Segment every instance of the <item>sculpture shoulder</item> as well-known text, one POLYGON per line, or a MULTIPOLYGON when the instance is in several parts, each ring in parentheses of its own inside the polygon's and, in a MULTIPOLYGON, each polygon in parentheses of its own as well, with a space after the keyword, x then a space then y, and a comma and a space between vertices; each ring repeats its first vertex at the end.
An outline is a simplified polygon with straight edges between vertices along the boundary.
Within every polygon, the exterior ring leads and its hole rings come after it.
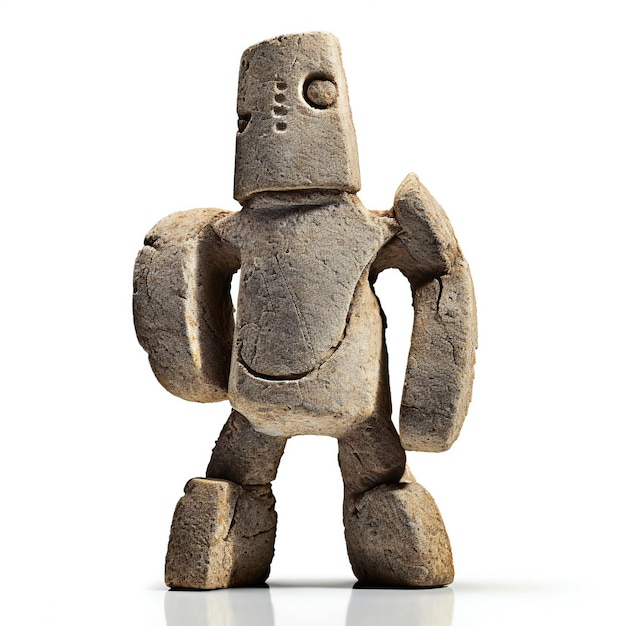
POLYGON ((214 222, 227 217, 231 213, 215 209, 196 209, 170 215, 160 221, 149 231, 135 264, 133 306, 136 332, 140 343, 148 353, 154 373, 163 386, 175 395, 192 401, 207 402, 222 400, 226 397, 228 374, 234 324, 229 289, 231 277, 239 266, 238 252, 236 248, 221 239, 213 229, 214 222))
POLYGON ((139 252, 137 266, 141 268, 141 261, 143 257, 157 254, 161 256, 176 255, 181 251, 199 247, 213 259, 213 263, 221 264, 236 271, 238 264, 238 254, 236 247, 232 245, 221 236, 216 226, 221 223, 228 223, 228 219, 236 214, 230 211, 212 208, 201 208, 173 213, 160 220, 147 234, 144 240, 144 248, 139 252))
POLYGON ((415 174, 411 173, 402 182, 395 195, 393 209, 382 214, 388 219, 393 220, 396 226, 396 235, 382 248, 373 265, 373 276, 388 268, 396 268, 403 272, 415 286, 450 273, 454 264, 463 257, 452 227, 444 210, 421 182, 415 174))
POLYGON ((421 182, 415 174, 411 173, 406 177, 397 190, 394 200, 393 212, 401 228, 398 238, 423 270, 428 272, 433 276, 440 276, 449 273, 455 261, 461 254, 453 229, 444 210, 421 182))

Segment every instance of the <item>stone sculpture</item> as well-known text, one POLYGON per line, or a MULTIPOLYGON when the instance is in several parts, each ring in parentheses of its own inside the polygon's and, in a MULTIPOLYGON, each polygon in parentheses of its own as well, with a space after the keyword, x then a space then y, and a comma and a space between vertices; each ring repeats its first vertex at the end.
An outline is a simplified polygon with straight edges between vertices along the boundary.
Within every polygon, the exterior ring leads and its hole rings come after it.
POLYGON ((345 494, 343 515, 348 553, 355 575, 361 582, 376 585, 428 587, 450 584, 454 576, 451 550, 443 522, 431 495, 412 478, 404 450, 441 451, 448 449, 458 435, 470 401, 476 343, 475 306, 470 272, 445 213, 413 173, 401 183, 390 211, 367 211, 356 196, 360 183, 356 143, 338 42, 330 33, 307 33, 266 40, 244 51, 240 68, 234 194, 243 210, 200 209, 169 215, 149 232, 135 264, 134 311, 137 334, 159 382, 173 394, 198 403, 229 399, 233 410, 215 446, 205 477, 190 479, 175 511, 166 560, 165 584, 174 588, 207 589, 261 584, 267 578, 274 549, 276 517, 271 486, 287 439, 296 435, 317 434, 337 437, 345 494), (396 267, 406 276, 413 291, 415 313, 398 433, 392 423, 383 315, 372 287, 380 271, 396 267), (241 270, 236 322, 230 295, 231 276, 241 270))

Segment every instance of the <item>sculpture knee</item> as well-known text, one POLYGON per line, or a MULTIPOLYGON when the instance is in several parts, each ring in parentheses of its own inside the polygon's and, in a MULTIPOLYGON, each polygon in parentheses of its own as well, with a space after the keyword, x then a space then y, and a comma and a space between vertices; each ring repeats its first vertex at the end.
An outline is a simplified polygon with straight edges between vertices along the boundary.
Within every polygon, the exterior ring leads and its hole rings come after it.
POLYGON ((339 462, 347 495, 353 495, 362 493, 382 484, 392 484, 400 482, 405 471, 406 459, 406 454, 400 443, 399 437, 390 419, 374 416, 359 424, 352 432, 338 440, 339 448, 339 462))
POLYGON ((216 443, 206 474, 207 478, 212 478, 228 480, 243 486, 256 485, 266 485, 275 479, 277 470, 287 439, 268 435, 256 431, 244 415, 233 410, 216 443))

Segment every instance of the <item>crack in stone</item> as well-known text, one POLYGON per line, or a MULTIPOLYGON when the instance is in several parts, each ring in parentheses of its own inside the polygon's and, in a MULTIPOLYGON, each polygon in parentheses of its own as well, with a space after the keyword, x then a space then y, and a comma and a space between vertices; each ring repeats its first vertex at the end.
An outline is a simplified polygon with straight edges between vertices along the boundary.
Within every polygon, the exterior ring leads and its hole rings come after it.
POLYGON ((438 282, 439 286, 439 291, 436 304, 436 311, 437 315, 440 315, 440 303, 442 298, 443 292, 443 283, 441 277, 437 277, 434 279, 438 282))
POLYGON ((345 339, 352 315, 354 296, 350 305, 343 328, 342 335, 337 343, 328 350, 321 358, 318 364, 306 371, 292 374, 272 375, 260 373, 253 369, 243 358, 240 351, 238 357, 238 361, 248 373, 256 378, 269 381, 279 381, 300 380, 319 370, 333 355, 341 346, 345 339))

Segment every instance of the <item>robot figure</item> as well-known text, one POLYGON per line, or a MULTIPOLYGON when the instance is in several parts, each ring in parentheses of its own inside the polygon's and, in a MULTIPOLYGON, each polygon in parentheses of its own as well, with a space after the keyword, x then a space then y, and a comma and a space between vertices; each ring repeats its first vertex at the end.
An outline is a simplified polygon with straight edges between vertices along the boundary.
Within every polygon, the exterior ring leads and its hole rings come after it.
POLYGON ((331 34, 312 33, 279 37, 253 46, 244 53, 240 67, 234 195, 243 208, 238 212, 202 208, 163 218, 148 234, 135 266, 134 311, 138 339, 148 353, 155 376, 171 393, 194 402, 230 400, 233 410, 214 448, 205 478, 190 479, 174 514, 166 561, 166 585, 175 588, 209 589, 260 584, 266 580, 274 550, 276 519, 271 485, 288 437, 315 434, 337 437, 345 493, 343 513, 348 554, 357 579, 367 584, 422 587, 449 585, 454 575, 451 552, 445 527, 432 497, 416 482, 406 464, 405 450, 444 451, 457 439, 470 400, 476 342, 475 304, 470 273, 445 213, 413 173, 399 187, 391 211, 367 211, 356 196, 360 183, 356 143, 338 42, 331 34), (372 286, 380 272, 393 266, 406 275, 413 292, 415 316, 400 415, 400 434, 392 424, 383 316, 372 286), (230 297, 231 276, 241 270, 236 322, 230 297))

